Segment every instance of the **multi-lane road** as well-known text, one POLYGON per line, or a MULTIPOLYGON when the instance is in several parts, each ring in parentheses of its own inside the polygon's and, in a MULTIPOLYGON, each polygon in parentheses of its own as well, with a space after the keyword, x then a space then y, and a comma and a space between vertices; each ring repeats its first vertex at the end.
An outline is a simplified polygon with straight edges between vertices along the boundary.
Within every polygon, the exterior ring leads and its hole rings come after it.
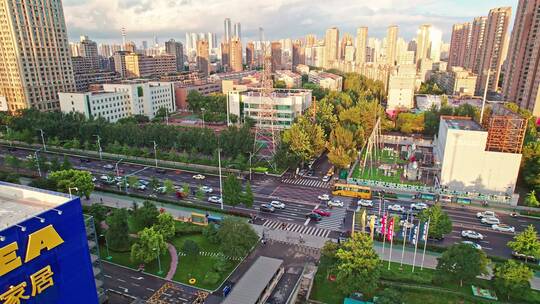
MULTIPOLYGON (((335 236, 341 231, 351 230, 349 223, 356 205, 351 198, 340 198, 345 204, 344 208, 333 207, 330 217, 323 217, 322 221, 316 223, 306 219, 306 215, 316 208, 324 207, 324 203, 318 200, 318 195, 330 193, 330 184, 322 182, 318 177, 297 179, 289 178, 281 179, 269 176, 254 174, 251 183, 255 198, 253 208, 235 207, 235 210, 255 215, 259 218, 258 222, 269 229, 281 229, 325 237, 335 236), (259 211, 260 205, 268 203, 273 200, 278 200, 286 204, 286 208, 282 210, 278 209, 273 213, 259 211)), ((444 205, 444 209, 449 215, 453 224, 453 230, 440 244, 447 245, 462 241, 461 230, 474 230, 484 234, 484 240, 478 242, 488 254, 509 257, 510 251, 505 245, 514 235, 510 233, 493 231, 489 226, 481 224, 475 213, 481 210, 475 207, 451 205, 444 205)), ((208 195, 219 195, 219 188, 220 182, 217 176, 207 175, 203 181, 193 179, 194 172, 179 170, 166 170, 160 173, 153 167, 130 163, 120 162, 118 168, 122 175, 128 176, 133 175, 141 179, 150 180, 155 177, 161 181, 169 179, 179 186, 189 184, 193 189, 204 185, 213 188, 213 193, 208 195)), ((68 156, 69 160, 76 168, 90 171, 99 181, 99 175, 108 174, 116 175, 116 170, 104 169, 105 164, 116 165, 114 161, 101 161, 93 158, 90 162, 81 162, 80 158, 75 156, 68 156)), ((501 222, 515 227, 517 232, 522 231, 527 225, 532 224, 540 231, 540 221, 523 217, 513 218, 503 212, 496 212, 501 222)), ((29 150, 0 146, 0 160, 3 166, 3 159, 5 155, 11 155, 23 159, 34 152, 29 150)), ((389 203, 397 203, 404 206, 407 211, 412 201, 390 200, 389 203)), ((379 205, 378 200, 374 199, 374 206, 368 211, 372 214, 379 214, 379 205)), ((150 195, 151 190, 141 191, 127 189, 138 193, 150 195)), ((50 154, 40 152, 40 157, 52 158, 50 154)), ((197 201, 197 204, 218 206, 220 205, 197 201)), ((325 173, 326 169, 315 172, 317 176, 325 173)), ((166 198, 176 199, 173 193, 166 198)), ((98 185, 103 188, 107 185, 98 185)))

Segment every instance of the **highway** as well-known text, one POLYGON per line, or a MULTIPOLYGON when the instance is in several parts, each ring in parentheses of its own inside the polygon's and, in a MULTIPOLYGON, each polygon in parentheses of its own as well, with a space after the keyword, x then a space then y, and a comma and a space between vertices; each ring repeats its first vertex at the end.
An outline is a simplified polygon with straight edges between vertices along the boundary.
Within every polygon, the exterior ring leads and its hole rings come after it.
MULTIPOLYGON (((317 178, 286 179, 282 180, 269 176, 253 174, 253 179, 251 183, 255 198, 253 208, 236 207, 224 206, 228 210, 233 210, 255 215, 259 218, 258 223, 263 225, 269 229, 282 229, 320 236, 335 236, 340 232, 352 229, 343 225, 350 222, 351 210, 356 210, 356 203, 350 198, 339 197, 345 204, 345 208, 333 207, 330 217, 323 217, 322 221, 315 223, 306 219, 305 215, 316 208, 325 206, 316 198, 322 194, 330 194, 329 184, 323 183, 317 178), (273 200, 278 200, 286 204, 286 208, 282 210, 277 210, 273 213, 259 211, 259 206, 273 200), (345 209, 349 210, 348 214, 345 209)), ((453 204, 442 206, 449 215, 453 224, 453 231, 440 243, 445 246, 461 241, 461 230, 473 230, 484 234, 484 240, 478 242, 489 255, 509 257, 511 252, 505 244, 513 238, 513 233, 493 231, 489 226, 481 224, 475 213, 482 209, 469 206, 458 206, 453 204)), ((201 181, 193 179, 194 172, 190 172, 178 170, 167 170, 163 173, 157 172, 155 168, 141 165, 119 162, 118 169, 121 175, 134 175, 141 179, 150 180, 155 177, 161 181, 169 179, 179 186, 189 184, 191 188, 197 188, 203 186, 213 187, 213 195, 219 195, 219 180, 218 176, 206 175, 205 179, 201 181)), ((81 162, 79 158, 70 156, 69 160, 75 168, 87 170, 99 179, 102 174, 115 175, 117 171, 103 168, 107 164, 115 165, 114 162, 93 159, 89 162, 81 162)), ((501 222, 515 227, 517 232, 522 231, 527 225, 532 224, 540 231, 540 220, 525 218, 512 218, 507 213, 496 212, 501 222)), ((3 163, 3 156, 10 154, 23 159, 34 152, 28 150, 15 148, 10 151, 5 147, 0 147, 0 158, 3 163)), ((413 201, 395 200, 386 200, 392 204, 397 203, 409 210, 413 201)), ((374 207, 369 209, 368 214, 379 214, 379 204, 378 199, 374 199, 374 207)), ((219 206, 219 204, 196 201, 196 204, 219 206)), ((142 191, 127 189, 138 193, 150 195, 150 190, 142 191)), ((175 195, 162 195, 175 201, 175 195)), ((40 157, 51 157, 46 153, 40 152, 40 157)), ((325 169, 317 171, 316 175, 324 174, 325 169)), ((110 187, 99 183, 98 187, 110 187)))

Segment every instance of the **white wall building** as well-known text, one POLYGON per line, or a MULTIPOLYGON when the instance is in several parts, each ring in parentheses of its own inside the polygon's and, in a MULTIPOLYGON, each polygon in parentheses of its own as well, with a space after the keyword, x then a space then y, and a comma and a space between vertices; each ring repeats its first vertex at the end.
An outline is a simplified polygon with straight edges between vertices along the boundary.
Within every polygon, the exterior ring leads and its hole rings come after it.
POLYGON ((322 88, 323 88, 335 91, 342 91, 343 83, 343 77, 333 74, 325 72, 315 71, 310 71, 308 74, 308 81, 317 84, 322 88))
POLYGON ((103 91, 96 92, 66 93, 59 93, 60 101, 60 105, 62 112, 78 112, 82 113, 87 117, 102 117, 111 122, 115 122, 120 119, 138 114, 145 115, 152 119, 157 113, 160 108, 166 108, 170 113, 176 110, 175 102, 174 87, 172 82, 157 82, 135 81, 124 81, 119 83, 103 84, 103 91))
POLYGON ((389 110, 404 109, 412 109, 414 106, 414 96, 416 84, 416 70, 415 65, 402 65, 398 67, 397 71, 392 74, 389 79, 387 104, 386 108, 389 110))
POLYGON ((271 98, 265 97, 261 97, 259 89, 251 89, 243 92, 235 91, 230 91, 228 95, 229 105, 229 113, 239 117, 242 111, 244 117, 249 117, 255 120, 257 124, 269 125, 272 122, 268 120, 264 121, 260 121, 259 117, 259 113, 263 104, 271 104, 273 107, 273 116, 274 126, 281 129, 285 129, 290 127, 296 117, 300 116, 311 104, 312 98, 311 90, 306 90, 298 89, 294 90, 280 89, 275 89, 271 98), (244 105, 241 111, 241 105, 244 105))
POLYGON ((495 194, 505 193, 510 195, 514 192, 522 155, 518 153, 510 153, 486 151, 486 145, 488 138, 488 132, 482 128, 479 124, 472 120, 464 118, 448 117, 441 116, 438 138, 435 142, 434 153, 436 163, 440 165, 441 170, 440 177, 440 184, 450 190, 467 191, 495 194))
POLYGON ((277 70, 276 73, 276 79, 285 82, 287 88, 300 88, 302 84, 302 76, 289 70, 277 70))

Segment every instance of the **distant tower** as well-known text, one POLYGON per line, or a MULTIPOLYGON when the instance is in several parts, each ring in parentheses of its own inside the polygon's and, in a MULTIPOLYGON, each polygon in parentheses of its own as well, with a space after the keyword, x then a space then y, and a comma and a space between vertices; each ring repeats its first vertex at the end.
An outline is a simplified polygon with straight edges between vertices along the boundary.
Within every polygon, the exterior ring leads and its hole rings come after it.
POLYGON ((126 40, 126 31, 125 27, 123 27, 121 28, 122 42, 122 48, 120 48, 124 51, 125 50, 126 40))
POLYGON ((234 23, 234 37, 235 37, 239 40, 241 41, 241 25, 238 21, 238 23, 234 23))
POLYGON ((231 22, 230 18, 226 18, 224 21, 224 38, 225 42, 229 42, 232 37, 231 36, 231 22))

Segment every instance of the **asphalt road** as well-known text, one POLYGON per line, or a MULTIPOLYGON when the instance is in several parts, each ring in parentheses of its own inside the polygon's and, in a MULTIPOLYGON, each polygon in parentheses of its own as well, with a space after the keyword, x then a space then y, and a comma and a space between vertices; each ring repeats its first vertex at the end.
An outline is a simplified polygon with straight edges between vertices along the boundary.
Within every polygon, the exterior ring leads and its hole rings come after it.
MULTIPOLYGON (((343 221, 341 216, 346 216, 344 212, 338 212, 336 208, 331 211, 332 217, 324 217, 320 223, 314 223, 306 220, 305 215, 320 206, 321 202, 317 198, 320 194, 330 193, 330 189, 323 186, 315 187, 306 186, 303 184, 314 184, 308 179, 300 179, 298 184, 282 183, 279 179, 269 176, 253 174, 252 187, 255 197, 255 202, 253 208, 236 207, 235 209, 251 214, 268 221, 267 227, 272 228, 276 226, 273 222, 287 223, 307 227, 299 231, 310 233, 317 227, 334 231, 348 231, 350 227, 343 226, 351 219, 343 221), (272 213, 260 212, 259 208, 261 204, 269 202, 273 200, 278 200, 286 204, 286 208, 272 213), (334 213, 340 214, 334 217, 334 213)), ((476 215, 478 208, 468 206, 444 205, 444 209, 449 215, 453 223, 453 231, 442 241, 442 245, 450 245, 462 240, 461 235, 461 230, 473 230, 484 234, 484 240, 479 243, 488 254, 506 257, 510 256, 510 251, 505 244, 513 238, 512 233, 493 231, 489 226, 481 224, 476 215)), ((150 180, 154 177, 162 181, 168 179, 180 186, 187 184, 195 188, 205 185, 213 188, 213 195, 219 195, 220 182, 218 176, 206 175, 205 179, 201 181, 192 178, 195 173, 178 170, 166 170, 164 174, 156 172, 155 168, 136 164, 131 164, 120 162, 118 168, 120 175, 134 175, 143 179, 150 180)), ((69 157, 70 162, 77 168, 91 171, 98 179, 101 174, 109 174, 116 175, 116 171, 105 169, 103 165, 110 164, 114 166, 114 162, 94 160, 88 163, 82 162, 76 157, 69 157)), ((512 218, 507 213, 497 212, 501 222, 515 227, 517 232, 522 231, 527 225, 532 224, 540 231, 540 220, 525 218, 512 218)), ((0 157, 9 154, 23 159, 34 152, 23 149, 15 149, 10 151, 5 147, 0 146, 0 157)), ((408 210, 412 201, 389 200, 393 203, 398 203, 402 205, 408 210)), ((375 206, 371 208, 370 213, 379 214, 379 207, 378 200, 374 198, 375 206)), ((344 201, 354 209, 354 205, 351 198, 339 198, 344 201)), ((219 206, 215 204, 197 202, 197 204, 219 206)), ((322 170, 315 169, 320 176, 326 168, 322 170)), ((46 153, 41 152, 39 157, 46 157, 46 153)), ((150 191, 146 189, 144 193, 150 195, 150 191)), ((173 194, 169 198, 176 199, 173 194)), ((226 205, 225 209, 232 209, 226 205)))

